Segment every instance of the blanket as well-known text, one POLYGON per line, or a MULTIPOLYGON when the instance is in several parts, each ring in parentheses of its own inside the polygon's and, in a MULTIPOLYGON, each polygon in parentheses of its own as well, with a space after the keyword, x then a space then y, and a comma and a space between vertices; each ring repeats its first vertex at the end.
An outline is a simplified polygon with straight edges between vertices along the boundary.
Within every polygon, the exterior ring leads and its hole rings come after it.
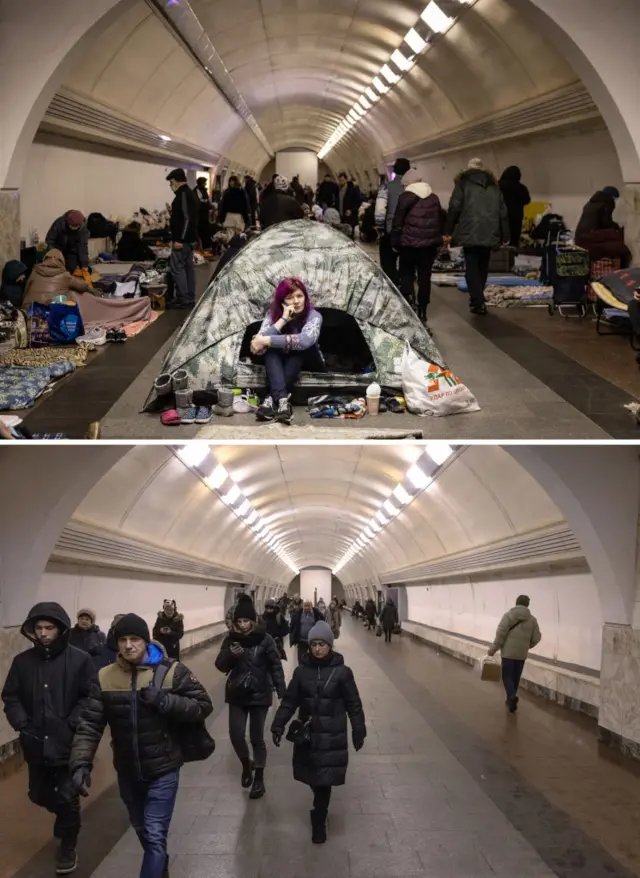
POLYGON ((538 287, 532 288, 528 286, 508 287, 496 285, 489 285, 484 292, 486 304, 494 307, 537 306, 547 303, 553 299, 553 287, 538 287))
POLYGON ((32 407, 36 400, 40 396, 50 383, 74 371, 75 366, 72 362, 65 360, 48 366, 38 367, 20 367, 8 366, 0 367, 0 410, 19 410, 32 407))
POLYGON ((150 299, 146 296, 135 299, 122 299, 102 298, 87 294, 72 292, 72 297, 78 305, 86 331, 96 326, 106 329, 124 327, 129 324, 138 322, 143 320, 149 323, 151 311, 150 299))
POLYGON ((47 367, 63 361, 71 361, 74 367, 85 366, 89 351, 95 350, 95 346, 82 343, 73 347, 53 347, 33 349, 14 349, 0 355, 0 366, 47 367))
POLYGON ((152 311, 150 312, 149 320, 142 320, 128 324, 123 328, 128 338, 136 336, 149 326, 153 324, 164 312, 152 311))
MULTIPOLYGON (((543 287, 542 281, 533 279, 529 280, 516 275, 489 275, 487 282, 487 286, 514 287, 543 287)), ((458 285, 458 289, 464 292, 468 292, 466 280, 462 280, 458 285)))

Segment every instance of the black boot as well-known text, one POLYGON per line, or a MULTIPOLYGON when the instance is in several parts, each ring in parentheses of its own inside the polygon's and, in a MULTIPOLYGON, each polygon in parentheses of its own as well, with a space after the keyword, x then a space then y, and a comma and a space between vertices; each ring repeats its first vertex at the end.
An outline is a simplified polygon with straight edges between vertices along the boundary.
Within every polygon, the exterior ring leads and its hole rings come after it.
POLYGON ((76 842, 62 840, 57 860, 56 871, 56 875, 67 875, 72 873, 78 868, 78 862, 76 850, 76 842))
POLYGON ((242 769, 241 784, 243 788, 248 788, 252 785, 253 781, 253 770, 254 766, 253 762, 249 759, 242 759, 242 769))
POLYGON ((253 783, 249 797, 251 799, 258 799, 265 795, 266 789, 264 783, 264 769, 260 768, 256 768, 253 783))
POLYGON ((169 857, 167 854, 165 866, 164 870, 162 874, 162 878, 170 878, 169 871, 169 857))
POLYGON ((310 811, 311 822, 312 826, 312 843, 317 844, 321 844, 325 843, 327 839, 326 826, 326 812, 320 811, 318 808, 310 811))

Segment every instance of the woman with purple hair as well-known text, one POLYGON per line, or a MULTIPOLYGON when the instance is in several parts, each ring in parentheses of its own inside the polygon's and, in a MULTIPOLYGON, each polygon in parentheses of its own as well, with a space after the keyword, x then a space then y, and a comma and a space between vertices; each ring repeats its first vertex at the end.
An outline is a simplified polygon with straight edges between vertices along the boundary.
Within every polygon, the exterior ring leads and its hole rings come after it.
POLYGON ((291 390, 303 369, 312 372, 327 372, 326 366, 318 345, 318 341, 322 324, 322 316, 312 306, 305 284, 298 277, 284 279, 278 286, 269 312, 263 322, 259 332, 252 340, 251 351, 255 356, 264 354, 268 385, 268 395, 257 411, 257 420, 291 424, 294 412, 289 401, 291 390))

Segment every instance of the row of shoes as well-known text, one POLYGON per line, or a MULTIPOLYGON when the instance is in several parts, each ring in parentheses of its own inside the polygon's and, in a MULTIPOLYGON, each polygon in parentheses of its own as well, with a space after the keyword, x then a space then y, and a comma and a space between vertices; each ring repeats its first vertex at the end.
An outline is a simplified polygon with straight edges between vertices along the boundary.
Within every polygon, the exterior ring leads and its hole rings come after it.
POLYGON ((108 342, 115 343, 125 343, 127 340, 126 332, 122 329, 112 329, 106 330, 100 327, 94 327, 83 335, 76 338, 76 344, 83 344, 92 345, 96 347, 102 346, 108 342))

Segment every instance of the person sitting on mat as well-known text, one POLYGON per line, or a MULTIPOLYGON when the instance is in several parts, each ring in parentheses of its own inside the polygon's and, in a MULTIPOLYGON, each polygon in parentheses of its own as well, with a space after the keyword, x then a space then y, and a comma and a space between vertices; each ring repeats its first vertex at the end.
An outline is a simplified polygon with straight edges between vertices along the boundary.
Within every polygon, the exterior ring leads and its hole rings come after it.
POLYGON ((283 280, 278 286, 269 312, 263 322, 259 332, 251 341, 251 352, 255 355, 264 354, 268 386, 268 395, 257 411, 257 419, 263 421, 276 421, 286 424, 292 423, 293 413, 289 400, 291 390, 302 370, 327 373, 327 369, 318 344, 323 317, 313 308, 303 281, 296 277, 283 280))

